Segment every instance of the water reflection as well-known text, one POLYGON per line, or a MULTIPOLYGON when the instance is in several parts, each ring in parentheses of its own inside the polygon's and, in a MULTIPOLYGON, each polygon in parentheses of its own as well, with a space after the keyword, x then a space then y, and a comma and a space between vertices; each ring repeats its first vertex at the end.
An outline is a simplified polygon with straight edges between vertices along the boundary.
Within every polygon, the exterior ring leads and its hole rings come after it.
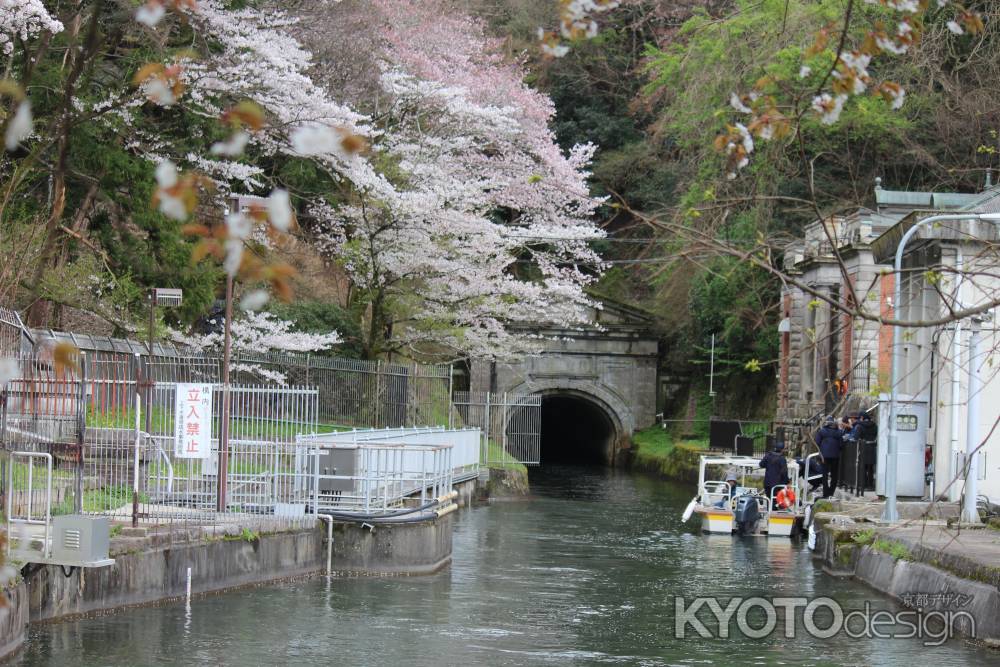
POLYGON ((825 576, 814 567, 804 544, 780 538, 734 538, 702 535, 679 521, 691 489, 603 469, 558 468, 538 471, 533 480, 534 496, 527 501, 499 503, 458 514, 453 566, 435 576, 407 578, 324 578, 197 599, 190 603, 131 610, 99 619, 32 627, 27 649, 14 660, 19 665, 273 665, 388 664, 414 666, 462 665, 709 664, 916 665, 932 661, 938 665, 987 664, 997 656, 955 640, 939 648, 925 648, 919 641, 786 638, 779 632, 765 639, 674 639, 674 596, 828 595, 857 608, 878 596, 862 585, 825 576))

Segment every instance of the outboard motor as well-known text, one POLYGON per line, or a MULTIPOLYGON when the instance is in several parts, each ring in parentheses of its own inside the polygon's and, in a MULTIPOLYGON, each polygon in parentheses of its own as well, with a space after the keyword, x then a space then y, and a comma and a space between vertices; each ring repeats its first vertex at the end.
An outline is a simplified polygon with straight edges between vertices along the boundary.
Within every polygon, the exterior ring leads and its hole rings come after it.
POLYGON ((744 495, 736 499, 734 518, 739 535, 745 535, 755 533, 760 514, 758 504, 756 498, 751 495, 744 495))

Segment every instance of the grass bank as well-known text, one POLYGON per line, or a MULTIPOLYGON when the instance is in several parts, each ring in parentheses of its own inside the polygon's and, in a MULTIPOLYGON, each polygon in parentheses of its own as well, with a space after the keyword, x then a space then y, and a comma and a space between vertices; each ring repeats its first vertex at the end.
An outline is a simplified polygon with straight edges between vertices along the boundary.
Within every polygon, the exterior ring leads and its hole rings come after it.
POLYGON ((489 440, 487 458, 490 475, 489 479, 484 490, 487 497, 519 496, 529 493, 528 467, 516 459, 499 444, 489 440))
POLYGON ((632 439, 633 450, 630 464, 632 469, 651 473, 667 479, 685 482, 696 483, 698 474, 699 458, 706 450, 708 443, 707 439, 676 439, 666 430, 657 425, 634 433, 632 439))

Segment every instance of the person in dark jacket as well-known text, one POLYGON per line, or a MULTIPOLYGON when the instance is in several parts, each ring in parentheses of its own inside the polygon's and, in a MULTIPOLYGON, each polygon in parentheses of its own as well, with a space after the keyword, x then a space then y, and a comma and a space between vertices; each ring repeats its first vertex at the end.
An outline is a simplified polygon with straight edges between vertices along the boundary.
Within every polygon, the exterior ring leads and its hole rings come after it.
POLYGON ((839 482, 839 460, 843 443, 843 431, 838 428, 832 417, 828 417, 815 436, 815 441, 820 451, 820 456, 825 468, 823 485, 824 491, 823 497, 828 498, 833 495, 839 482))
POLYGON ((873 442, 877 440, 878 434, 878 428, 872 419, 870 414, 866 413, 862 413, 860 419, 855 425, 852 431, 853 437, 860 441, 868 441, 873 442))
POLYGON ((760 463, 760 467, 765 469, 764 482, 764 489, 767 496, 770 497, 774 487, 787 485, 790 481, 788 473, 787 463, 784 453, 784 444, 780 442, 775 444, 773 451, 766 452, 760 463))

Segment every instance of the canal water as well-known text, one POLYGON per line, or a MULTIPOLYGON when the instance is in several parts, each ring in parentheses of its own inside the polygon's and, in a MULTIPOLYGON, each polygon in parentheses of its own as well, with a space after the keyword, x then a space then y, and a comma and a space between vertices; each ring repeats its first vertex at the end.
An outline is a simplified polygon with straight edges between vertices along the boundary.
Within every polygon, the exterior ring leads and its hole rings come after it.
MULTIPOLYGON (((135 609, 99 618, 31 627, 26 647, 13 662, 18 665, 403 665, 412 667, 450 665, 586 665, 595 664, 680 665, 997 665, 998 655, 957 639, 929 648, 919 639, 811 638, 797 621, 796 637, 785 638, 783 615, 773 636, 752 640, 740 635, 734 619, 728 639, 702 639, 689 628, 685 639, 674 638, 675 596, 719 596, 724 602, 732 597, 830 596, 849 609, 863 609, 866 601, 893 612, 896 608, 862 585, 827 577, 813 564, 804 543, 785 539, 710 537, 679 521, 692 489, 639 476, 597 468, 552 468, 533 472, 533 496, 525 501, 499 502, 457 514, 453 565, 435 576, 402 578, 321 578, 201 598, 192 603, 135 609)), ((756 626, 768 620, 760 614, 756 626)))

